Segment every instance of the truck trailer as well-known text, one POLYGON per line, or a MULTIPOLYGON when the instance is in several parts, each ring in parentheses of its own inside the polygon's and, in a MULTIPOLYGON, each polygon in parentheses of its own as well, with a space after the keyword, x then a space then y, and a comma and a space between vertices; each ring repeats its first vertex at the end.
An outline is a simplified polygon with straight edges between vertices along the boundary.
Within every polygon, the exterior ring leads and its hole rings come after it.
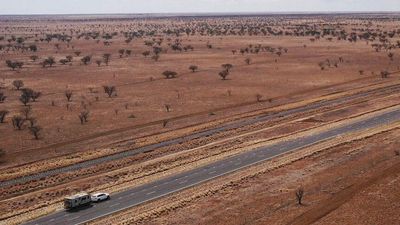
POLYGON ((82 206, 87 206, 91 204, 91 198, 90 194, 84 192, 72 196, 66 197, 64 200, 64 208, 68 210, 69 210, 81 207, 82 206))

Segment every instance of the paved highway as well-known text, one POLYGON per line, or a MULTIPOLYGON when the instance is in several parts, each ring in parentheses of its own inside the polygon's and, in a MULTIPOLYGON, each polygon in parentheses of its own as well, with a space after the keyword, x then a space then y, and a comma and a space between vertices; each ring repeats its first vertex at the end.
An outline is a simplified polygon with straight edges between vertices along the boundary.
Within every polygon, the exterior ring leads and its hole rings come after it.
POLYGON ((361 121, 355 122, 336 128, 331 129, 314 135, 300 137, 296 139, 277 143, 273 145, 258 148, 248 152, 236 155, 214 163, 172 176, 125 191, 112 195, 111 200, 94 205, 86 209, 75 212, 60 211, 42 218, 41 218, 26 224, 31 225, 76 224, 81 224, 97 218, 105 216, 121 210, 141 204, 193 186, 212 179, 270 159, 279 155, 285 153, 340 136, 350 132, 358 131, 382 125, 400 121, 400 109, 396 109, 361 121))
POLYGON ((24 183, 35 180, 62 173, 73 171, 111 161, 117 160, 138 154, 152 151, 155 149, 185 142, 199 138, 209 136, 217 133, 226 131, 257 123, 291 115, 298 113, 302 113, 329 106, 331 107, 336 105, 341 104, 376 93, 383 96, 388 93, 397 92, 400 90, 400 85, 392 85, 390 86, 362 92, 352 95, 330 100, 328 100, 312 103, 308 105, 279 112, 266 114, 233 122, 225 125, 185 136, 138 148, 127 151, 114 154, 91 160, 86 161, 79 163, 30 175, 0 182, 0 188, 4 188, 11 185, 24 183))

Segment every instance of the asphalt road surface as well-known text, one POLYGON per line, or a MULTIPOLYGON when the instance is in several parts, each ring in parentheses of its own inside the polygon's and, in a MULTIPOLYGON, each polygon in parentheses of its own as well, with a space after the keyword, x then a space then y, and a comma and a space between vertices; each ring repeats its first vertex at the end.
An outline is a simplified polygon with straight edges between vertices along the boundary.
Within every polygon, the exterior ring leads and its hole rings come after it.
POLYGON ((60 211, 38 219, 27 224, 31 225, 38 224, 42 225, 65 224, 81 224, 116 212, 131 207, 150 201, 193 186, 255 164, 265 161, 282 154, 292 151, 346 134, 350 132, 358 131, 382 125, 400 121, 400 109, 396 109, 364 120, 352 123, 316 134, 300 137, 296 139, 277 143, 273 145, 258 148, 248 152, 236 155, 214 163, 172 176, 125 191, 117 193, 111 196, 111 200, 96 204, 94 204, 90 207, 74 212, 60 211))
POLYGON ((54 169, 26 176, 4 181, 0 181, 0 189, 11 185, 25 183, 34 180, 39 180, 39 179, 62 173, 73 171, 98 165, 98 164, 121 159, 141 153, 151 152, 155 149, 188 141, 226 131, 261 122, 292 115, 298 113, 302 113, 328 106, 332 107, 333 105, 341 104, 376 93, 383 95, 387 93, 398 92, 400 88, 399 84, 362 92, 352 95, 330 100, 316 102, 300 107, 278 112, 261 115, 243 120, 237 121, 214 128, 196 133, 162 142, 141 147, 127 151, 114 154, 78 163, 72 165, 54 169))

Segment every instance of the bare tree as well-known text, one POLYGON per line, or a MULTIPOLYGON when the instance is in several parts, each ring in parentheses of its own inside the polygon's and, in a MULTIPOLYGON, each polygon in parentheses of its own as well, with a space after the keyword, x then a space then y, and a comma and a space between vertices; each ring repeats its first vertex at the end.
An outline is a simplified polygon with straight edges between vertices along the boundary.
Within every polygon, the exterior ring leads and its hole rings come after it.
POLYGON ((25 122, 25 119, 22 117, 18 115, 14 115, 16 116, 13 116, 12 121, 13 126, 15 129, 22 130, 22 128, 25 122))
POLYGON ((160 56, 161 55, 156 54, 158 55, 154 55, 153 54, 152 59, 157 62, 159 60, 160 56))
POLYGON ((257 102, 261 102, 262 96, 261 94, 257 94, 256 96, 257 102))
POLYGON ((163 123, 163 127, 164 129, 167 125, 168 124, 168 120, 164 120, 163 123))
POLYGON ((4 123, 4 121, 6 117, 6 115, 10 112, 6 110, 0 110, 0 123, 4 123))
POLYGON ((150 51, 144 51, 142 54, 143 56, 147 58, 147 56, 151 55, 150 54, 150 51))
POLYGON ((250 58, 246 58, 245 61, 245 62, 248 66, 249 64, 250 66, 251 60, 250 58))
POLYGON ((32 112, 31 107, 29 106, 25 107, 23 107, 20 112, 21 112, 22 116, 23 114, 26 120, 27 120, 29 119, 32 112))
POLYGON ((390 73, 387 71, 381 71, 381 77, 384 78, 388 78, 388 77, 390 73))
POLYGON ((111 54, 109 53, 105 53, 104 55, 103 53, 103 58, 104 62, 108 67, 109 63, 109 62, 111 58, 111 54))
POLYGON ((116 92, 117 91, 115 86, 109 86, 105 85, 107 86, 103 86, 104 91, 108 96, 110 99, 116 92))
POLYGON ((233 67, 233 65, 231 64, 222 64, 222 66, 228 73, 233 67))
POLYGON ((24 86, 24 82, 21 80, 14 80, 12 84, 13 84, 14 87, 18 90, 24 86))
POLYGON ((99 68, 101 66, 102 60, 97 60, 95 61, 99 68))
POLYGON ((73 92, 71 90, 67 90, 65 91, 65 95, 66 97, 68 102, 70 102, 73 95, 73 92))
POLYGON ((2 92, 0 92, 0 103, 3 103, 7 97, 8 96, 4 96, 6 95, 2 92))
POLYGON ((163 105, 165 106, 167 112, 171 112, 170 111, 171 106, 168 104, 163 105))
POLYGON ((302 201, 304 194, 304 190, 301 186, 299 189, 297 189, 295 194, 296 196, 297 201, 299 205, 302 205, 302 201))
POLYGON ((389 54, 388 52, 388 56, 391 61, 393 61, 394 53, 390 52, 389 54))
POLYGON ((224 70, 220 72, 219 75, 222 79, 222 80, 226 80, 226 79, 229 74, 230 73, 226 70, 224 70))
POLYGON ((33 135, 36 140, 40 139, 39 138, 40 133, 42 129, 40 126, 32 126, 28 128, 30 129, 29 130, 32 135, 33 135))
POLYGON ((88 122, 89 112, 90 111, 82 111, 78 116, 82 125, 87 122, 88 122))

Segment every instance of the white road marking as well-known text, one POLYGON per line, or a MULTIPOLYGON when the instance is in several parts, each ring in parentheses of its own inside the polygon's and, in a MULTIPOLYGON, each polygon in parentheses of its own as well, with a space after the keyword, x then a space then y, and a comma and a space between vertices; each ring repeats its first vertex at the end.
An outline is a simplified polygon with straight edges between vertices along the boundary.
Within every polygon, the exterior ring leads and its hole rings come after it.
POLYGON ((118 200, 122 199, 124 197, 119 197, 118 200))
POLYGON ((77 219, 81 216, 76 216, 78 217, 74 217, 69 219, 70 221, 73 220, 77 219))
POLYGON ((51 222, 55 220, 54 218, 52 219, 48 220, 51 222))
POLYGON ((187 180, 183 180, 185 181, 182 181, 178 184, 183 184, 187 182, 187 180))
POLYGON ((108 206, 111 208, 115 206, 120 205, 120 203, 118 203, 108 206))
POLYGON ((132 196, 136 194, 137 193, 133 193, 129 194, 129 196, 132 196))
POLYGON ((213 171, 209 172, 209 174, 217 173, 215 172, 217 171, 213 171))
POLYGON ((154 191, 148 193, 145 195, 150 195, 156 192, 154 191))

